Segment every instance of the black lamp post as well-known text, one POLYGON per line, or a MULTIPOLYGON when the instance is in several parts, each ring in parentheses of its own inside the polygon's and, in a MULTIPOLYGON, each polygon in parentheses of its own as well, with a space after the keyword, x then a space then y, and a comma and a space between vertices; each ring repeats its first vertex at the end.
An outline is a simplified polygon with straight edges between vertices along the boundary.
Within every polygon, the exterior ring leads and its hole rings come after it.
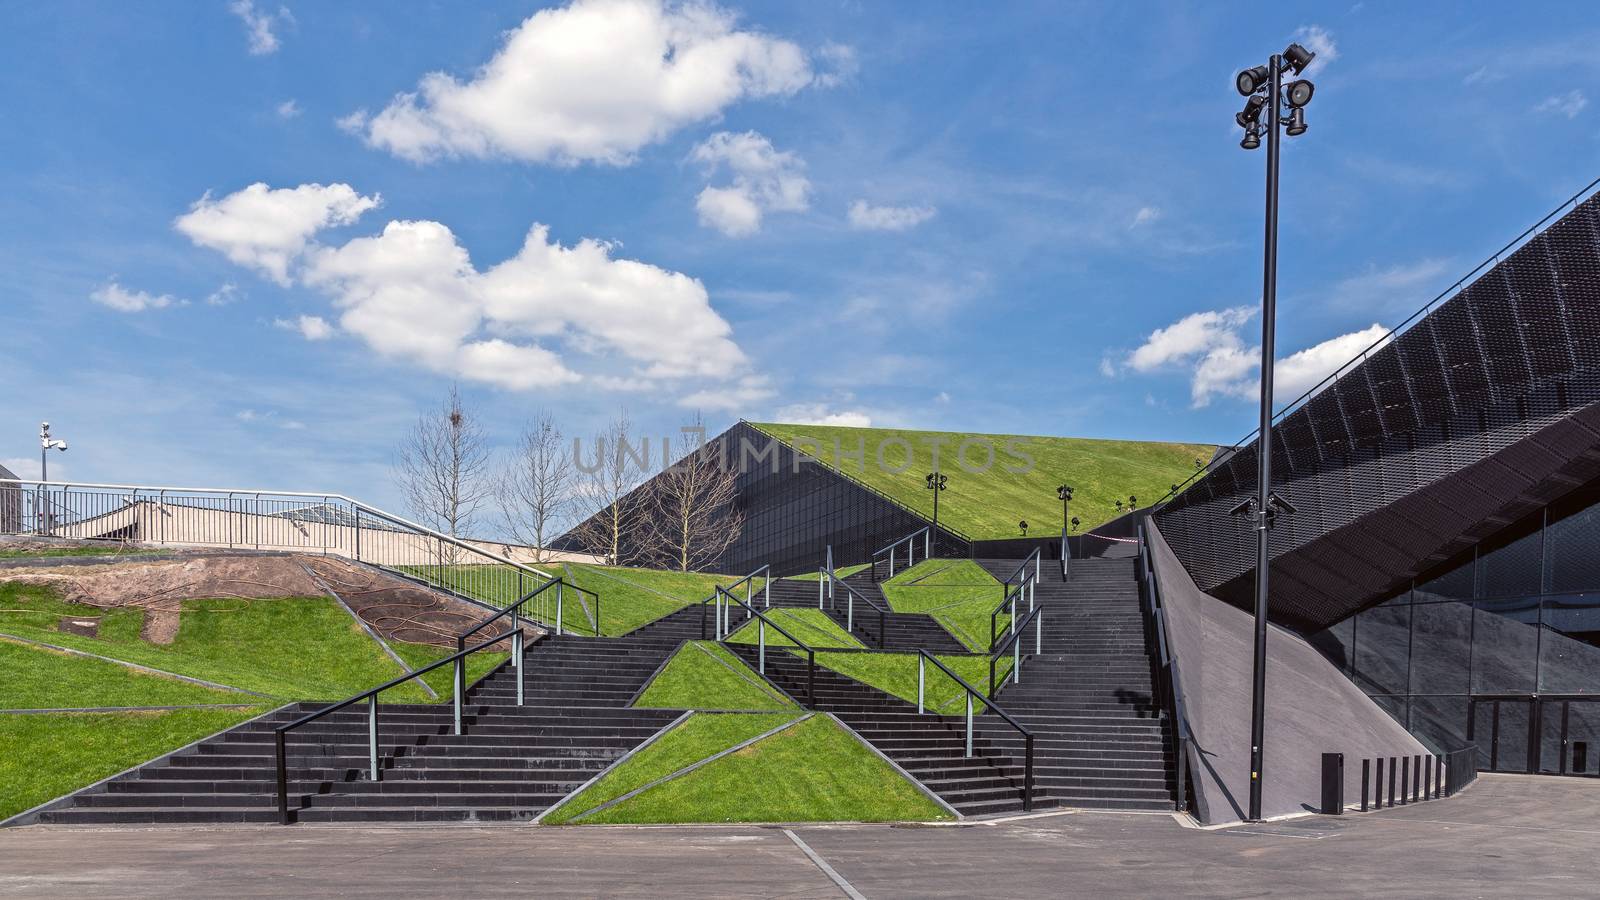
POLYGON ((1313 96, 1314 84, 1302 79, 1283 84, 1284 68, 1299 76, 1311 62, 1315 54, 1294 42, 1280 54, 1271 55, 1266 65, 1243 70, 1236 78, 1237 91, 1247 98, 1245 108, 1236 115, 1236 122, 1245 130, 1241 147, 1248 150, 1259 148, 1263 134, 1267 139, 1263 301, 1258 456, 1257 496, 1234 509, 1249 517, 1257 533, 1254 655, 1248 821, 1259 821, 1262 813, 1262 789, 1269 560, 1268 531, 1275 505, 1293 511, 1271 493, 1271 433, 1277 263, 1280 127, 1292 137, 1306 132, 1304 109, 1313 96))
POLYGON ((1069 504, 1072 499, 1074 489, 1070 486, 1066 485, 1062 485, 1057 487, 1058 497, 1062 502, 1063 506, 1063 534, 1067 533, 1070 519, 1069 512, 1069 504))
POLYGON ((933 530, 935 537, 938 529, 938 504, 939 496, 947 487, 948 476, 935 472, 927 475, 925 479, 927 488, 933 492, 933 530))

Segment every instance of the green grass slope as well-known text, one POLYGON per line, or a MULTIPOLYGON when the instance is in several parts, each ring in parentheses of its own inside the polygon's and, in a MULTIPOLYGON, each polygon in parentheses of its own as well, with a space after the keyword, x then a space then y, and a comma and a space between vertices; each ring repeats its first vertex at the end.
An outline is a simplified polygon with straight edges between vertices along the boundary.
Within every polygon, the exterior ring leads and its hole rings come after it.
POLYGON ((772 689, 740 659, 713 641, 693 641, 684 645, 650 683, 633 705, 644 708, 739 710, 792 709, 795 705, 772 689))
POLYGON ((826 716, 819 715, 581 820, 585 823, 640 824, 687 822, 911 821, 946 819, 949 814, 888 764, 826 716))
POLYGON ((933 468, 934 445, 939 444, 940 470, 948 475, 948 487, 940 499, 940 520, 975 539, 1020 537, 1019 520, 1030 523, 1029 535, 1060 534, 1062 512, 1055 488, 1064 483, 1076 488, 1071 512, 1082 520, 1081 532, 1118 516, 1115 501, 1137 496, 1142 504, 1153 502, 1195 471, 1195 459, 1209 460, 1215 448, 1204 444, 1143 442, 1072 438, 782 424, 755 424, 757 428, 884 493, 905 506, 931 518, 933 501, 923 479, 933 468), (965 466, 960 462, 962 441, 969 441, 965 466), (993 465, 980 473, 990 459, 986 446, 994 447, 993 465), (862 459, 853 458, 864 445, 862 459))
MULTIPOLYGON (((863 644, 825 613, 821 610, 801 608, 775 608, 763 610, 768 619, 790 632, 801 642, 814 649, 827 648, 863 648, 863 644)), ((730 643, 757 645, 761 638, 758 620, 753 617, 743 624, 739 624, 744 614, 743 609, 735 608, 732 613, 735 630, 727 639, 730 643)), ((765 630, 765 642, 768 647, 781 646, 791 647, 795 644, 775 628, 768 626, 765 630)))
POLYGON ((169 678, 140 672, 111 662, 76 656, 13 642, 0 635, 0 670, 6 673, 0 688, 0 709, 54 709, 122 706, 149 706, 260 703, 262 698, 231 691, 221 691, 169 678))
MULTIPOLYGON (((818 652, 817 664, 912 703, 917 701, 918 655, 898 653, 858 653, 818 652)), ((960 715, 965 713, 966 690, 937 667, 929 664, 925 670, 924 701, 926 711, 943 715, 960 715)), ((983 695, 987 691, 989 664, 988 657, 939 655, 938 659, 983 695)), ((996 662, 997 685, 1011 669, 1011 658, 1007 656, 996 662)), ((981 713, 985 707, 980 699, 974 698, 974 713, 981 713)))
POLYGON ((1004 597, 1001 583, 971 560, 936 559, 920 562, 911 569, 900 571, 880 585, 892 609, 899 612, 930 614, 973 652, 988 652, 991 648, 991 614, 1004 597))

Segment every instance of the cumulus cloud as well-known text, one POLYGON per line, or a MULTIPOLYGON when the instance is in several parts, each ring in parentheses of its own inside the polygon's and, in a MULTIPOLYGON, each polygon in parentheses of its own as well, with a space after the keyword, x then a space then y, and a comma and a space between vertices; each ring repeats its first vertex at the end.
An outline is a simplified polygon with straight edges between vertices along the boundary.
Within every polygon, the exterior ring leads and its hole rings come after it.
MULTIPOLYGON (((1141 373, 1190 368, 1191 404, 1196 408, 1205 407, 1218 397, 1250 399, 1258 397, 1260 344, 1247 345, 1240 333, 1243 326, 1253 319, 1256 311, 1245 306, 1229 309, 1195 313, 1155 332, 1124 360, 1128 368, 1141 373)), ((1335 337, 1277 360, 1274 365, 1274 396, 1283 402, 1299 396, 1374 344, 1387 341, 1389 330, 1375 323, 1363 329, 1335 337)), ((1102 372, 1115 368, 1106 362, 1102 372)))
POLYGON ((849 52, 829 47, 822 54, 833 70, 820 73, 797 44, 738 27, 735 15, 708 2, 665 3, 660 0, 575 0, 567 6, 538 12, 510 31, 496 54, 466 81, 440 71, 424 76, 415 91, 400 94, 374 116, 360 114, 344 122, 370 145, 419 163, 446 157, 511 158, 532 162, 628 164, 640 148, 660 141, 688 125, 714 119, 733 103, 748 98, 791 95, 811 84, 829 84, 852 64, 849 52))
MULTIPOLYGON (((733 340, 731 327, 712 307, 704 284, 688 275, 612 255, 614 245, 588 238, 567 247, 551 239, 547 226, 534 224, 517 254, 481 271, 447 225, 433 221, 390 221, 379 234, 353 238, 338 246, 315 242, 316 230, 340 223, 336 217, 303 216, 296 221, 323 223, 272 232, 280 238, 265 243, 274 251, 270 266, 261 264, 261 242, 244 242, 246 224, 259 218, 258 204, 233 204, 230 197, 208 205, 204 234, 232 237, 201 242, 274 277, 280 272, 329 296, 338 315, 338 327, 385 357, 417 364, 432 371, 517 390, 554 387, 589 377, 600 387, 629 390, 691 380, 727 382, 745 378, 724 390, 722 406, 764 397, 765 384, 749 381, 744 353, 733 340), (596 363, 593 373, 580 374, 571 360, 580 355, 596 363)), ((330 336, 335 326, 317 315, 278 322, 315 341, 330 336)), ((326 196, 329 188, 314 184, 274 191, 259 185, 258 196, 326 196)), ((348 198, 366 200, 344 185, 348 198)))
POLYGON ((362 196, 346 184, 306 184, 293 188, 272 189, 259 182, 217 200, 208 193, 194 204, 189 213, 175 219, 174 227, 198 245, 221 251, 233 262, 262 271, 281 285, 290 284, 290 263, 300 256, 315 233, 330 226, 350 224, 382 202, 378 195, 362 196))
POLYGON ((287 120, 295 118, 301 115, 303 111, 296 100, 292 98, 279 103, 275 108, 276 114, 282 119, 287 120))
POLYGON ((276 52, 282 46, 275 30, 278 25, 293 25, 294 17, 286 7, 280 6, 276 12, 259 11, 251 0, 235 0, 228 8, 245 24, 250 55, 269 55, 276 52))
POLYGON ((1330 293, 1331 303, 1344 308, 1382 310, 1420 307, 1439 285, 1442 278, 1448 274, 1450 260, 1438 258, 1425 258, 1412 263, 1398 264, 1386 267, 1370 267, 1364 272, 1344 279, 1336 284, 1330 293))
POLYGON ((784 423, 808 425, 828 425, 848 427, 870 427, 873 419, 866 411, 855 409, 835 410, 823 403, 799 403, 785 406, 775 411, 776 418, 784 423))
POLYGON ((206 305, 215 307, 226 306, 238 299, 239 293, 237 286, 231 282, 226 282, 208 295, 204 301, 206 305))
POLYGON ((696 206, 701 224, 714 228, 731 237, 746 237, 759 231, 765 213, 771 211, 802 211, 808 208, 811 184, 803 173, 804 163, 795 154, 777 151, 768 139, 753 131, 739 134, 718 132, 694 148, 690 159, 704 164, 709 176, 726 168, 732 176, 732 184, 727 186, 707 186, 698 196, 696 206))
POLYGON ((850 227, 861 230, 905 231, 936 216, 937 209, 931 206, 875 206, 859 198, 851 204, 847 213, 850 227))
POLYGON ((331 338, 334 332, 333 327, 323 318, 319 316, 301 315, 294 319, 275 319, 274 325, 280 328, 297 331, 306 339, 312 341, 319 341, 331 338))
POLYGON ((1549 97, 1534 106, 1534 111, 1541 114, 1562 115, 1570 120, 1575 118, 1587 107, 1588 101, 1586 95, 1580 90, 1575 89, 1565 93, 1549 97))
POLYGON ((90 293, 90 298, 94 301, 119 312, 132 313, 164 308, 175 305, 182 305, 183 301, 177 300, 170 295, 154 295, 141 290, 128 290, 114 280, 90 293))
POLYGON ((1162 211, 1159 207, 1145 206, 1137 210, 1129 226, 1131 230, 1157 221, 1162 217, 1162 211))
POLYGON ((697 390, 680 398, 679 405, 687 408, 722 411, 737 411, 748 410, 755 405, 771 398, 776 393, 766 376, 754 374, 742 377, 728 384, 697 390))

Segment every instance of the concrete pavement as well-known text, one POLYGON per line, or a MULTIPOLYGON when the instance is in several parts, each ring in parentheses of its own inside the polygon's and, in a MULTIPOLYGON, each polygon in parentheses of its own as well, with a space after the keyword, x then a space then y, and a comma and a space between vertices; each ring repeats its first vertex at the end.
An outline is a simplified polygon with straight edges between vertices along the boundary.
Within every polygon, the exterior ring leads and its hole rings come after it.
POLYGON ((132 829, 35 827, 0 831, 0 897, 242 898, 288 896, 404 897, 439 894, 470 897, 810 897, 1147 896, 1224 897, 1290 895, 1305 897, 1600 897, 1594 859, 1600 852, 1600 781, 1519 776, 1485 776, 1458 798, 1378 813, 1306 818, 1213 831, 1184 828, 1168 816, 1077 813, 995 823, 921 827, 866 826, 486 827, 263 827, 132 829))

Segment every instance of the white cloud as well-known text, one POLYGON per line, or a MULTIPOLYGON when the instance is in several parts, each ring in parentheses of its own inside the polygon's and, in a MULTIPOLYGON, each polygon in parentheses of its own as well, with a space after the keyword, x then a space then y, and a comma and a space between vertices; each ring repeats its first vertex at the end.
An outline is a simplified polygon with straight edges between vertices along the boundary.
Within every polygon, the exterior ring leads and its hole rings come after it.
POLYGON ((1107 354, 1102 356, 1098 366, 1098 370, 1103 377, 1112 378, 1117 375, 1117 370, 1114 362, 1110 355, 1107 354))
POLYGON ((1162 211, 1159 207, 1145 206, 1137 210, 1130 224, 1130 229, 1153 223, 1159 220, 1162 216, 1162 211))
POLYGON ((731 383, 697 390, 680 398, 679 405, 686 408, 732 412, 749 410, 753 406, 771 398, 776 393, 767 377, 759 374, 749 374, 741 377, 731 383))
POLYGON ((350 224, 382 202, 378 195, 362 196, 346 184, 305 184, 295 188, 272 189, 258 182, 216 201, 208 193, 193 205, 190 212, 175 219, 174 226, 198 245, 221 251, 233 262, 262 271, 282 286, 290 283, 289 265, 300 256, 315 233, 329 226, 350 224))
POLYGON ((276 52, 282 46, 274 28, 280 24, 293 25, 294 19, 288 8, 280 6, 276 12, 265 12, 257 10, 252 0, 235 0, 229 7, 230 11, 245 23, 250 55, 268 55, 276 52))
POLYGON ((866 428, 871 426, 872 418, 867 412, 857 409, 833 410, 825 403, 799 403, 782 407, 775 411, 775 418, 787 424, 816 425, 825 425, 866 428))
POLYGON ((1293 35, 1293 39, 1315 54, 1314 59, 1303 75, 1313 75, 1320 72, 1339 57, 1337 45, 1331 33, 1319 25, 1310 25, 1299 28, 1293 35))
POLYGON ((279 103, 275 108, 276 114, 282 119, 287 120, 295 118, 301 115, 303 111, 296 100, 292 98, 279 103))
POLYGON ((183 305, 183 301, 178 300, 169 295, 153 295, 145 291, 126 289, 114 280, 90 293, 90 298, 94 301, 119 312, 132 313, 164 308, 175 305, 183 305))
POLYGON ((244 409, 239 411, 235 414, 235 418, 244 422, 252 422, 272 414, 262 414, 253 409, 244 409))
POLYGON ((856 199, 848 209, 848 220, 853 229, 868 230, 904 231, 933 218, 938 211, 933 206, 875 206, 862 199, 856 199))
POLYGON ((952 399, 949 393, 941 390, 934 398, 934 402, 941 405, 948 405, 952 399))
POLYGON ((301 315, 292 320, 279 318, 274 320, 274 325, 282 329, 297 331, 306 339, 312 341, 319 341, 331 338, 334 332, 333 326, 320 316, 301 315))
POLYGON ((1588 103, 1586 95, 1580 90, 1575 89, 1563 94, 1548 97, 1533 107, 1535 113, 1558 115, 1562 115, 1569 119, 1574 119, 1585 109, 1588 103))
MULTIPOLYGON (((207 214, 200 224, 180 220, 179 227, 243 265, 256 266, 275 278, 279 272, 330 296, 339 314, 338 326, 385 357, 414 363, 435 372, 520 390, 562 385, 592 375, 599 387, 623 390, 691 380, 726 381, 740 377, 748 360, 733 339, 731 326, 712 307, 705 286, 695 278, 634 260, 612 258, 614 245, 588 238, 566 247, 550 239, 548 227, 534 224, 516 255, 480 272, 448 226, 432 221, 390 221, 381 233, 328 247, 312 240, 319 225, 336 224, 328 208, 354 215, 376 203, 344 186, 307 185, 273 191, 263 185, 251 186, 251 203, 205 200, 195 208, 207 214), (328 197, 331 193, 341 200, 269 231, 272 240, 249 240, 248 224, 262 218, 263 198, 328 197), (579 375, 566 358, 583 354, 596 363, 593 373, 579 375)), ((329 336, 335 326, 317 315, 278 322, 314 341, 329 336)))
MULTIPOLYGON (((1169 327, 1153 332, 1145 344, 1128 356, 1128 367, 1140 372, 1191 367, 1191 406, 1203 408, 1220 396, 1251 400, 1259 395, 1260 344, 1246 345, 1240 333, 1243 326, 1254 317, 1255 311, 1244 306, 1231 309, 1190 314, 1169 327)), ((1274 397, 1281 403, 1293 400, 1374 344, 1387 340, 1388 329, 1375 323, 1364 329, 1335 337, 1275 361, 1274 397)))
POLYGON ((239 293, 237 286, 231 282, 226 282, 220 286, 206 297, 204 301, 206 305, 215 307, 226 306, 238 299, 239 293))
POLYGON ((1129 355, 1125 363, 1138 372, 1149 372, 1168 365, 1190 362, 1219 350, 1235 349, 1241 344, 1238 328, 1255 316, 1256 310, 1251 307, 1237 307, 1228 309, 1193 313, 1166 327, 1153 331, 1143 344, 1129 355))
POLYGON ((369 144, 418 163, 445 157, 507 157, 532 162, 628 164, 639 149, 660 141, 688 125, 717 118, 729 105, 746 98, 790 95, 811 84, 828 84, 849 68, 849 54, 824 47, 836 74, 818 74, 798 44, 736 27, 736 15, 704 1, 668 5, 659 0, 575 0, 567 6, 538 12, 510 31, 496 54, 466 81, 440 71, 424 75, 415 92, 400 93, 378 114, 350 119, 369 144))
POLYGON ((803 173, 804 163, 793 153, 777 151, 768 139, 753 131, 740 134, 718 132, 694 148, 690 158, 705 165, 709 176, 726 167, 733 177, 733 183, 726 187, 707 186, 698 197, 696 206, 701 224, 714 228, 731 237, 746 237, 759 231, 764 213, 771 211, 802 211, 808 208, 810 183, 803 173))
POLYGON ((1418 308, 1437 291, 1431 290, 1441 285, 1439 281, 1448 275, 1450 260, 1438 258, 1426 258, 1409 264, 1396 264, 1385 268, 1371 267, 1360 274, 1349 277, 1335 284, 1329 295, 1331 304, 1345 308, 1378 310, 1409 309, 1418 308))

